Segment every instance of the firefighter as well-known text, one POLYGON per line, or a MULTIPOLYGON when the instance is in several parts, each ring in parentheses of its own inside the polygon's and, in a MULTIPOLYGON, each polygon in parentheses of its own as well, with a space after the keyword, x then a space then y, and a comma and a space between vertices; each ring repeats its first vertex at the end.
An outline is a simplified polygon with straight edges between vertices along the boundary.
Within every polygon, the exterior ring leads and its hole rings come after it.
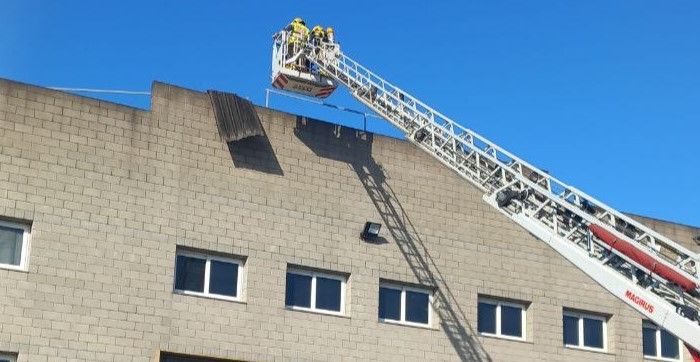
POLYGON ((311 32, 311 36, 312 42, 315 45, 319 45, 321 41, 325 40, 325 34, 322 26, 318 25, 314 26, 311 32))
MULTIPOLYGON (((314 47, 316 47, 314 51, 318 55, 320 51, 321 42, 325 41, 325 34, 322 26, 317 25, 312 28, 310 35, 310 40, 314 47)), ((307 66, 312 72, 316 72, 319 70, 307 62, 307 66)))
POLYGON ((325 40, 329 43, 334 43, 334 30, 332 27, 328 27, 325 32, 325 40))
POLYGON ((305 22, 301 18, 297 17, 287 26, 286 30, 290 32, 288 43, 287 57, 291 57, 299 51, 301 44, 307 40, 309 32, 309 30, 306 26, 305 22))
POLYGON ((306 41, 308 37, 309 31, 303 19, 297 17, 289 24, 285 30, 291 31, 291 34, 289 42, 292 43, 296 43, 306 41))

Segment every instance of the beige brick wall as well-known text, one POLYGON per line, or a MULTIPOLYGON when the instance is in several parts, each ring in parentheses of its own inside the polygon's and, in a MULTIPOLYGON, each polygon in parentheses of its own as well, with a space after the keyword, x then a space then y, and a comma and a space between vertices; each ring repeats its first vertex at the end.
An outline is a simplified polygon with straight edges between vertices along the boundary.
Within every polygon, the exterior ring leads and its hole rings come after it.
POLYGON ((19 352, 19 361, 150 361, 159 350, 245 360, 380 360, 571 361, 641 361, 641 316, 601 288, 555 252, 485 204, 478 190, 408 143, 259 108, 270 145, 247 142, 228 147, 219 140, 207 95, 155 82, 150 112, 12 82, 0 79, 0 216, 33 221, 31 253, 28 272, 0 270, 0 351, 19 352), (238 303, 172 294, 176 244, 247 257, 245 303, 238 303), (347 318, 286 310, 284 306, 285 271, 288 263, 350 273, 347 318), (437 323, 430 329, 381 324, 377 319, 379 278, 436 286, 437 323), (517 342, 476 336, 476 302, 479 294, 529 302, 526 342, 517 342), (561 314, 564 307, 609 314, 609 348, 607 354, 562 348, 561 314), (358 236, 366 220, 381 221, 386 243, 368 244, 358 236))
POLYGON ((689 249, 696 252, 700 252, 700 239, 695 240, 700 237, 700 227, 679 224, 637 215, 630 215, 631 217, 644 224, 652 229, 677 242, 689 249))

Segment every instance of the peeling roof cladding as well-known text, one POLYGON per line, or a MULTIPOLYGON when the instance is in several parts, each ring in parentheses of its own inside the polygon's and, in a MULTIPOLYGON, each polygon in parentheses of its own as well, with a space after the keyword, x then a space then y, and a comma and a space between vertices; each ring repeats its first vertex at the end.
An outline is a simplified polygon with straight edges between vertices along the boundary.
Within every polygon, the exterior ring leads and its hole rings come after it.
POLYGON ((217 126, 220 137, 227 142, 237 141, 252 136, 264 136, 264 131, 262 125, 253 104, 249 101, 235 94, 212 90, 208 90, 207 93, 210 98, 214 112, 217 126))

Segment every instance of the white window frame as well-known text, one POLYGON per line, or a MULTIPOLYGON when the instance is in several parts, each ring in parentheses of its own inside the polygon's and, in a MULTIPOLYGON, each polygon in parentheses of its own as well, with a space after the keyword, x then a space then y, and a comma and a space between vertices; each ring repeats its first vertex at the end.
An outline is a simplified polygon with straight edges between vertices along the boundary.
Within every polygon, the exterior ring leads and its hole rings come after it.
POLYGON ((209 254, 205 252, 199 252, 187 250, 176 250, 175 271, 173 285, 173 289, 174 293, 179 294, 203 297, 238 302, 243 302, 243 276, 245 263, 242 259, 231 257, 225 257, 217 255, 209 254), (177 279, 177 256, 183 256, 196 258, 205 260, 205 270, 203 292, 199 292, 186 290, 181 290, 176 288, 175 283, 177 279), (238 265, 236 297, 227 296, 213 293, 209 293, 211 261, 219 261, 238 265))
POLYGON ((303 311, 324 314, 343 316, 345 315, 346 291, 347 277, 342 275, 304 269, 292 267, 289 266, 285 274, 285 286, 286 284, 286 274, 289 273, 300 275, 308 276, 312 278, 311 283, 310 307, 305 307, 289 305, 286 305, 286 288, 285 291, 285 308, 291 310, 303 311), (336 280, 341 282, 340 311, 335 311, 316 308, 316 285, 317 277, 319 277, 336 280))
POLYGON ((1 359, 7 360, 11 362, 16 362, 17 358, 17 354, 15 353, 0 352, 0 359, 1 359))
POLYGON ((664 361, 678 362, 683 360, 683 348, 681 340, 676 336, 679 346, 679 358, 677 359, 665 357, 661 357, 661 332, 662 328, 650 321, 644 320, 642 324, 643 328, 649 328, 655 330, 655 339, 657 356, 643 355, 643 358, 651 360, 664 361))
POLYGON ((2 226, 15 229, 19 229, 23 230, 22 245, 20 261, 20 265, 16 265, 0 263, 0 268, 5 269, 23 271, 28 271, 28 264, 30 247, 31 237, 31 229, 30 225, 14 222, 4 220, 0 220, 0 226, 2 226))
MULTIPOLYGON (((600 352, 607 352, 608 344, 607 322, 608 318, 604 316, 590 313, 573 311, 569 310, 563 310, 563 316, 567 316, 577 318, 578 336, 578 345, 563 344, 567 348, 568 348, 600 352), (584 326, 583 319, 586 318, 602 321, 603 344, 603 348, 590 347, 584 345, 584 326)), ((562 340, 563 338, 563 317, 562 319, 562 340)))
POLYGON ((380 282, 379 287, 382 288, 387 288, 401 291, 400 304, 400 320, 382 318, 378 318, 380 322, 391 324, 395 324, 426 328, 430 328, 433 324, 433 311, 432 309, 434 294, 432 290, 428 288, 422 288, 398 283, 386 282, 380 282), (426 323, 411 322, 406 320, 406 291, 416 292, 428 295, 429 298, 428 303, 428 322, 426 323))
MULTIPOLYGON (((520 341, 525 341, 527 334, 527 305, 524 303, 519 303, 484 297, 478 297, 478 303, 483 303, 494 305, 496 306, 496 333, 478 332, 481 335, 491 337, 513 340, 520 341), (501 333, 501 306, 506 306, 520 308, 521 310, 521 316, 522 336, 515 336, 505 335, 501 333)), ((477 319, 478 317, 478 304, 477 305, 477 319)))

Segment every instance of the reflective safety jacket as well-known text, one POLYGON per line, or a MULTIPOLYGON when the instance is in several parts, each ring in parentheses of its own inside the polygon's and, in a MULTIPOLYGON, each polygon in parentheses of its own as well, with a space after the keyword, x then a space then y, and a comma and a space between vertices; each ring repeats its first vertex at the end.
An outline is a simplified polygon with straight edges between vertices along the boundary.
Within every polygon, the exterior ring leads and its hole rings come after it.
POLYGON ((290 24, 292 32, 289 41, 290 43, 294 43, 304 41, 308 39, 309 30, 306 26, 300 23, 294 22, 290 24))
POLYGON ((313 36, 318 39, 323 39, 324 37, 324 31, 322 27, 320 26, 315 26, 312 30, 313 36))

